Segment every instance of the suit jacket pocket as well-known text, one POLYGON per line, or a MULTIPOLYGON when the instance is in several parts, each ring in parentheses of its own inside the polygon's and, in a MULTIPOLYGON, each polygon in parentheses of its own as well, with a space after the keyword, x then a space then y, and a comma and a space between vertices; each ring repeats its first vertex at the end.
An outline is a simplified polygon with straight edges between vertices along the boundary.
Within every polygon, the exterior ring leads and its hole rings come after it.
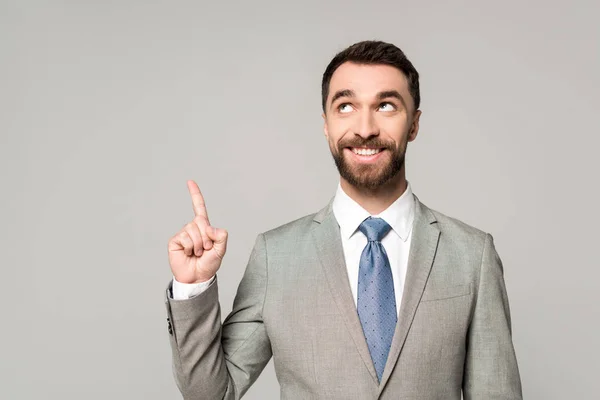
POLYGON ((445 287, 436 287, 426 288, 423 294, 421 301, 424 302, 440 300, 463 296, 471 294, 471 284, 465 284, 461 285, 457 285, 445 287))

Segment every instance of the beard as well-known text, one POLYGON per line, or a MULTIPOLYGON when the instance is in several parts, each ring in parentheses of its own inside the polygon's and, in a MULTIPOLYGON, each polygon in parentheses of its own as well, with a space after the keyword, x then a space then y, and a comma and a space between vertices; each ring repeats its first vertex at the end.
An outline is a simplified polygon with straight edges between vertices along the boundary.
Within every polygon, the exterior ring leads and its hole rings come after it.
MULTIPOLYGON (((387 144, 377 140, 373 140, 360 143, 355 142, 351 143, 339 143, 337 147, 337 153, 330 149, 333 159, 341 177, 346 180, 349 184, 361 190, 373 191, 383 186, 399 174, 404 166, 405 160, 405 152, 406 146, 397 148, 393 144, 387 144), (364 146, 379 148, 390 154, 390 160, 383 159, 371 164, 362 164, 349 160, 344 150, 348 147, 361 147, 364 146)), ((381 157, 388 157, 382 153, 381 157)))

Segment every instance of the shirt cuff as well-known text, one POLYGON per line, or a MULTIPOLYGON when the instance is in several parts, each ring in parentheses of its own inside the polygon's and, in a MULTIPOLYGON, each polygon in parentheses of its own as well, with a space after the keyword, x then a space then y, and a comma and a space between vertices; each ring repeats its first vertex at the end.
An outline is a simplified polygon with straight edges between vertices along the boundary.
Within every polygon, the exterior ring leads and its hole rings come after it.
POLYGON ((196 296, 200 294, 208 288, 215 278, 214 274, 208 281, 197 283, 188 284, 179 282, 173 276, 172 289, 173 300, 182 300, 191 298, 196 296))

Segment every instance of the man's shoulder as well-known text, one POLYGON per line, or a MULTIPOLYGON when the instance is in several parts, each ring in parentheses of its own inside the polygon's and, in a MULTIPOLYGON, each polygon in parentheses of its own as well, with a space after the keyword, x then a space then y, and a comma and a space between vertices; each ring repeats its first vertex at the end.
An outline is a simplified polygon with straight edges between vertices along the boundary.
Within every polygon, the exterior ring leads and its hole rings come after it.
POLYGON ((448 230, 462 232, 467 235, 482 236, 486 236, 486 231, 485 231, 458 218, 450 216, 437 210, 430 209, 435 216, 439 225, 441 230, 448 230))
POLYGON ((311 237, 310 233, 314 227, 322 222, 324 218, 333 213, 332 208, 333 200, 333 196, 327 204, 317 211, 305 215, 262 232, 264 239, 277 246, 302 242, 311 237))
POLYGON ((307 234, 310 230, 311 225, 313 224, 313 220, 317 212, 312 212, 314 213, 304 215, 298 218, 267 230, 262 233, 264 237, 273 240, 296 240, 301 236, 307 234))
POLYGON ((488 234, 485 230, 468 223, 461 219, 449 215, 432 208, 425 206, 433 215, 437 221, 437 225, 443 237, 447 240, 463 244, 482 245, 488 234))

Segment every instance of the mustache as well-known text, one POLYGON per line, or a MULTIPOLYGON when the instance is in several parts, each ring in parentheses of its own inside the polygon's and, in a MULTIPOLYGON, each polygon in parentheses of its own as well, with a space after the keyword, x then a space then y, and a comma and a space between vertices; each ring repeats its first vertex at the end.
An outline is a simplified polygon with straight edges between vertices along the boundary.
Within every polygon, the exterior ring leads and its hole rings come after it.
POLYGON ((356 141, 340 142, 338 146, 341 149, 349 147, 362 147, 379 148, 388 149, 393 148, 393 145, 383 142, 379 140, 369 140, 367 141, 356 141))

